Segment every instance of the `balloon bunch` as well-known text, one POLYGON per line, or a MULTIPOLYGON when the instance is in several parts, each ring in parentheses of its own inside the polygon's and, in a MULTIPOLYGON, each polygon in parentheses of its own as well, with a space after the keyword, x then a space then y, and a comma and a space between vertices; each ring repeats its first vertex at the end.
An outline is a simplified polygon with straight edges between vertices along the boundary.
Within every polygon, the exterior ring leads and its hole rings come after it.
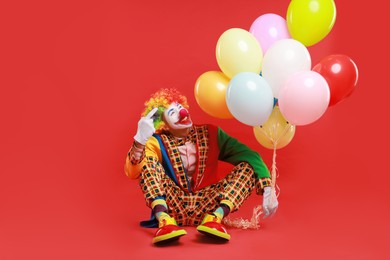
POLYGON ((273 13, 269 13, 259 16, 252 24, 248 30, 237 28, 228 29, 220 36, 216 45, 216 58, 221 71, 207 71, 198 78, 195 84, 195 97, 199 106, 208 114, 217 118, 227 119, 234 118, 242 123, 253 127, 256 138, 260 144, 267 148, 278 149, 287 145, 293 138, 296 126, 306 125, 315 122, 324 114, 328 107, 332 106, 349 97, 356 87, 358 76, 358 70, 352 59, 345 55, 336 54, 325 57, 317 64, 312 67, 310 54, 307 48, 319 42, 327 36, 333 27, 336 19, 336 8, 334 0, 292 0, 288 7, 285 18, 273 13))
POLYGON ((274 154, 272 170, 272 183, 275 188, 276 176, 276 150, 286 146, 292 139, 295 133, 296 126, 306 125, 316 121, 324 114, 328 107, 332 106, 349 97, 356 87, 358 76, 358 70, 352 59, 345 55, 336 54, 325 57, 317 64, 312 67, 310 54, 307 47, 316 44, 326 37, 333 28, 336 18, 336 8, 334 0, 292 0, 288 7, 285 18, 273 13, 269 13, 259 16, 252 24, 249 30, 238 28, 232 28, 227 30, 220 36, 216 45, 216 58, 221 71, 209 71, 202 74, 195 83, 195 97, 199 106, 207 113, 213 117, 225 119, 233 118, 246 125, 252 126, 257 141, 265 147, 274 150, 274 154))

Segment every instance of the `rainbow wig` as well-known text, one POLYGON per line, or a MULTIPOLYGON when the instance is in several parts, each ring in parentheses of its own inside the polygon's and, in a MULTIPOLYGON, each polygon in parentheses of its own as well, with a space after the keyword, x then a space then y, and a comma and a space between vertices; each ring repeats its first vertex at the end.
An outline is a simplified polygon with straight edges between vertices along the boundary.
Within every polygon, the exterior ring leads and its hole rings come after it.
POLYGON ((145 109, 141 116, 146 116, 153 108, 157 107, 159 109, 153 117, 154 122, 154 126, 156 130, 156 133, 160 133, 168 129, 167 128, 163 120, 163 114, 166 108, 167 108, 173 103, 177 103, 181 104, 184 108, 188 109, 189 107, 187 102, 187 98, 177 91, 176 89, 172 88, 168 89, 164 88, 152 94, 150 99, 145 102, 145 109))

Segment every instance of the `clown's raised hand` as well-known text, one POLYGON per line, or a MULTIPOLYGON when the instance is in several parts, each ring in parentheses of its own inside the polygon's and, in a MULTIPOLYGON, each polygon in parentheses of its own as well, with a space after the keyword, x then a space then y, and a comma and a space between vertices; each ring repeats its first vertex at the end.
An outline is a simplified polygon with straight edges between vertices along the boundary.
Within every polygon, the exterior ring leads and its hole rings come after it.
POLYGON ((153 117, 156 112, 157 112, 158 108, 153 108, 146 116, 141 118, 138 123, 138 127, 136 135, 134 136, 134 140, 143 145, 145 145, 147 141, 155 132, 156 131, 153 122, 153 117))

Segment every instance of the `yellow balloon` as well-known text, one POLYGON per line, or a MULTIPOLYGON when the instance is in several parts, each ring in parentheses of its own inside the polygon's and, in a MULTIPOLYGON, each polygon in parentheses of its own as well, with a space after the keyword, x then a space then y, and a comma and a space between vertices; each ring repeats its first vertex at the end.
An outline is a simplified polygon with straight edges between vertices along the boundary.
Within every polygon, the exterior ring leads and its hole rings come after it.
POLYGON ((279 107, 275 106, 270 116, 266 122, 261 126, 257 126, 253 127, 254 133, 256 139, 260 144, 266 148, 271 149, 279 149, 284 147, 290 143, 294 136, 296 127, 288 122, 286 120, 281 113, 279 107))
POLYGON ((334 0, 292 0, 288 7, 286 18, 288 29, 292 38, 300 42, 306 46, 311 46, 317 43, 327 36, 333 27, 336 19, 336 8, 334 0))
POLYGON ((261 47, 256 38, 248 31, 238 28, 233 28, 224 32, 220 37, 217 43, 216 50, 216 58, 221 71, 230 78, 234 77, 237 73, 244 72, 253 72, 259 74, 261 70, 263 55, 261 47))
POLYGON ((209 71, 202 74, 197 80, 195 84, 195 97, 198 104, 205 112, 214 117, 224 119, 234 118, 233 117, 228 108, 226 102, 226 93, 229 82, 229 78, 220 71, 209 71))

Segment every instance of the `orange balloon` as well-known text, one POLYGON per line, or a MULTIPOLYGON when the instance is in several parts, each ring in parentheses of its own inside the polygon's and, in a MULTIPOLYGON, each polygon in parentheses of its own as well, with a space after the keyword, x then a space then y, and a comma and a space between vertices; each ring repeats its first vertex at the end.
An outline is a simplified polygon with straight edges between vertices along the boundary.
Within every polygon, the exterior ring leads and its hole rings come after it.
POLYGON ((288 122, 283 116, 280 111, 278 106, 275 106, 271 114, 266 122, 261 126, 256 126, 253 128, 256 139, 260 144, 266 148, 271 149, 275 149, 273 148, 279 149, 284 147, 290 143, 294 136, 296 127, 288 122))
POLYGON ((198 104, 206 113, 214 117, 224 119, 229 119, 233 117, 228 108, 226 102, 226 93, 227 89, 230 79, 226 75, 219 71, 209 71, 202 74, 197 80, 195 86, 195 97, 198 104))

